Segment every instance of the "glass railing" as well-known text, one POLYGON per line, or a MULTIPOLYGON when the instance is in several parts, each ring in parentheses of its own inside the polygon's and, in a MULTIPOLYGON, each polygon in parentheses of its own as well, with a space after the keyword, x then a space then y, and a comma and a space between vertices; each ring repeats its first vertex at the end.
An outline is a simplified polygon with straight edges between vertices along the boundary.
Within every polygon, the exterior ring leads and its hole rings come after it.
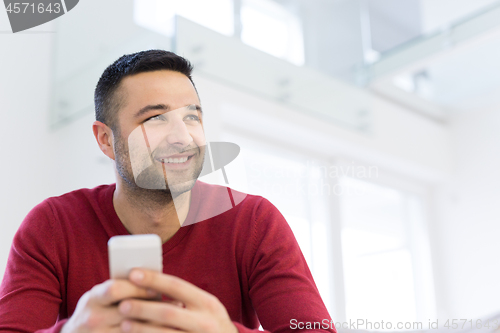
POLYGON ((158 48, 174 51, 190 60, 195 66, 195 74, 204 76, 251 94, 285 105, 289 108, 357 131, 370 131, 370 95, 360 88, 342 82, 312 69, 295 65, 244 44, 237 38, 223 35, 179 16, 175 20, 175 31, 172 38, 135 25, 132 19, 133 1, 124 1, 124 6, 113 14, 113 24, 109 25, 109 19, 104 8, 102 13, 92 13, 92 6, 81 4, 78 10, 90 12, 74 17, 63 17, 59 20, 54 56, 53 93, 50 121, 52 127, 57 128, 82 115, 93 111, 93 93, 98 80, 104 69, 121 55, 147 49, 158 48), (84 22, 82 18, 95 16, 94 23, 84 22), (87 28, 103 32, 99 34, 88 34, 87 28), (122 18, 114 19, 121 14, 122 18))
POLYGON ((500 2, 493 5, 453 23, 447 27, 433 33, 420 36, 381 54, 379 60, 372 64, 362 67, 360 75, 364 75, 366 80, 370 81, 382 76, 389 74, 403 67, 417 63, 427 58, 449 50, 456 46, 467 42, 476 37, 493 32, 500 27, 500 2))
POLYGON ((299 112, 303 112, 353 129, 364 131, 369 130, 370 96, 363 90, 340 81, 307 67, 297 66, 246 45, 237 39, 224 36, 181 17, 177 17, 174 50, 191 60, 194 64, 197 73, 239 89, 283 104, 299 112))

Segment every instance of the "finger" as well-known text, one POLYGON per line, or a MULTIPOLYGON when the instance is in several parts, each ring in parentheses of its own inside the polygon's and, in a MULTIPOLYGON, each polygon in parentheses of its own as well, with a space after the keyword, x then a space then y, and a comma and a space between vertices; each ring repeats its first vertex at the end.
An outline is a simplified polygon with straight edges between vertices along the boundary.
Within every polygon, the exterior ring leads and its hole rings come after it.
POLYGON ((184 303, 178 300, 173 299, 165 295, 162 295, 162 297, 160 299, 161 302, 172 304, 180 307, 184 308, 186 307, 184 303))
POLYGON ((119 312, 118 307, 99 307, 88 315, 85 320, 86 326, 91 328, 106 327, 118 327, 125 317, 119 312))
POLYGON ((126 318, 139 320, 169 327, 171 327, 183 330, 192 331, 195 327, 196 319, 191 311, 171 304, 160 302, 152 302, 137 300, 125 300, 120 304, 119 309, 120 313, 126 318))
POLYGON ((150 290, 136 285, 125 279, 112 279, 95 286, 91 290, 90 297, 92 302, 98 303, 102 305, 111 305, 127 298, 144 298, 146 299, 153 298, 157 295, 150 290))
POLYGON ((124 320, 121 325, 121 331, 128 333, 140 332, 157 333, 187 333, 187 331, 171 328, 165 327, 161 327, 146 323, 141 323, 136 321, 128 320, 124 320))
POLYGON ((200 288, 182 279, 175 276, 156 272, 151 270, 139 269, 133 269, 129 276, 130 280, 140 286, 152 289, 160 292, 176 300, 183 302, 188 307, 205 307, 206 304, 212 304, 214 296, 200 288))
POLYGON ((163 301, 164 303, 168 303, 179 307, 184 308, 186 307, 183 302, 176 300, 166 300, 168 301, 163 301))
POLYGON ((104 332, 109 333, 122 333, 121 322, 120 323, 112 327, 105 330, 104 332))

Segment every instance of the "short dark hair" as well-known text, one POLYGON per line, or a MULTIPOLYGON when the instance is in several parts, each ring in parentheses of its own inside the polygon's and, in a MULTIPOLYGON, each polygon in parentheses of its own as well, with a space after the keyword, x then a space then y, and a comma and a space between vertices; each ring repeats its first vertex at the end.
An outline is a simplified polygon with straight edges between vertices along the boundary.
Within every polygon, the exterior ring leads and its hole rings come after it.
POLYGON ((108 125, 113 131, 119 128, 116 120, 118 111, 124 99, 116 94, 121 82, 125 77, 140 73, 161 70, 169 70, 179 72, 187 76, 193 85, 194 85, 191 75, 193 67, 188 60, 172 52, 163 50, 153 49, 124 55, 117 60, 105 69, 96 86, 94 94, 95 114, 96 120, 108 125))

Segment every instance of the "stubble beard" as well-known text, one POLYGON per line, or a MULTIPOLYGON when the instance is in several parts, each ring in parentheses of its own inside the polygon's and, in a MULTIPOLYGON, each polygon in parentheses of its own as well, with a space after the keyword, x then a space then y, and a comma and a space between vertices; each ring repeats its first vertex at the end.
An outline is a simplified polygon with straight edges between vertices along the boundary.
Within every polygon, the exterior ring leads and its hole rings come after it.
POLYGON ((146 188, 138 185, 134 176, 132 169, 129 150, 122 137, 119 129, 113 135, 115 139, 114 151, 115 155, 115 163, 117 171, 122 181, 123 188, 129 198, 147 207, 152 206, 162 206, 171 204, 175 198, 181 194, 191 190, 200 174, 203 167, 204 157, 204 149, 198 147, 198 165, 195 166, 192 175, 189 179, 178 184, 170 184, 166 181, 164 172, 159 172, 154 165, 140 173, 137 178, 138 179, 142 176, 142 180, 156 188, 146 188))

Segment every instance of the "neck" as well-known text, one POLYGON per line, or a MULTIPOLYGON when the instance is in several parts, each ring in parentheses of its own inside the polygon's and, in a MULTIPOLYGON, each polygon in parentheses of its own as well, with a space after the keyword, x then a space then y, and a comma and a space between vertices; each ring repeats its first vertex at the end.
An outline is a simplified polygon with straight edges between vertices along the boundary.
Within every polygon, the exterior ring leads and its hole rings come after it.
POLYGON ((140 234, 153 233, 159 235, 164 243, 170 239, 180 228, 184 222, 189 211, 191 195, 191 190, 178 195, 173 195, 169 192, 164 190, 151 190, 139 188, 131 188, 117 180, 116 189, 113 196, 113 205, 118 216, 125 228, 132 234, 140 234))

